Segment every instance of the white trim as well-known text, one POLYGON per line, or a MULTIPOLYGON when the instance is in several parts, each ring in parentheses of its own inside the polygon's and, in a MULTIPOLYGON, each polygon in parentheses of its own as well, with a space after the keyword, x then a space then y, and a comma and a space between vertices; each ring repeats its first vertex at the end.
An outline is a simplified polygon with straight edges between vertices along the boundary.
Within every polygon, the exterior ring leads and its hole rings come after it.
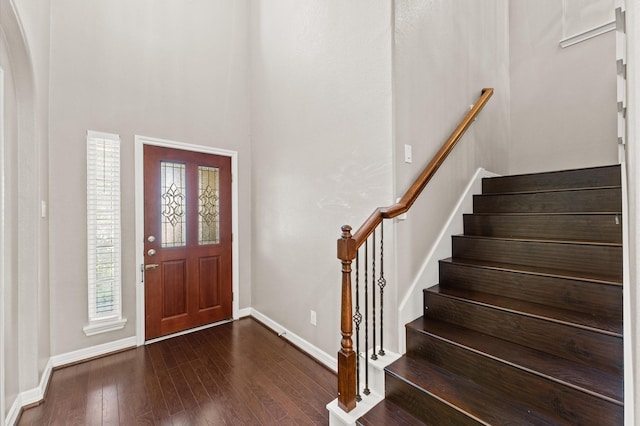
POLYGON ((255 309, 251 308, 251 316, 262 323, 269 328, 276 332, 279 336, 284 338, 321 363, 333 371, 337 373, 337 358, 330 355, 314 345, 284 327, 275 321, 255 309))
POLYGON ((83 331, 86 336, 91 336, 107 332, 123 329, 127 322, 127 318, 121 318, 117 317, 108 320, 98 321, 93 321, 87 326, 83 327, 83 331))
POLYGON ((106 355, 115 352, 136 347, 136 337, 130 337, 86 348, 51 357, 51 361, 52 367, 56 368, 83 361, 100 356, 106 355))
POLYGON ((625 234, 629 239, 629 285, 623 287, 623 300, 629 301, 624 305, 626 315, 623 319, 624 323, 625 365, 624 389, 625 401, 625 426, 631 426, 637 423, 639 416, 639 397, 635 390, 638 386, 639 350, 637 332, 639 324, 639 304, 638 281, 640 274, 640 268, 638 256, 640 248, 640 201, 638 188, 640 184, 640 121, 638 115, 640 108, 640 5, 637 0, 621 2, 625 10, 626 40, 620 42, 623 46, 616 46, 626 54, 627 72, 627 104, 626 127, 626 160, 625 165, 626 171, 628 204, 627 208, 629 229, 625 234))
POLYGON ((629 425, 634 424, 633 419, 634 415, 633 410, 634 381, 633 350, 634 339, 633 337, 631 308, 632 310, 631 293, 630 267, 629 226, 629 216, 628 195, 626 163, 622 160, 621 165, 622 199, 622 232, 623 240, 622 244, 623 254, 623 339, 624 373, 624 390, 625 424, 629 425))
MULTIPOLYGON (((232 289, 233 293, 232 318, 239 319, 239 242, 240 238, 238 200, 239 195, 238 174, 238 155, 237 151, 216 148, 136 135, 135 136, 135 224, 136 246, 136 265, 142 265, 144 261, 143 253, 144 249, 144 179, 143 172, 144 166, 143 145, 152 145, 230 157, 231 161, 232 185, 232 231, 233 235, 232 248, 232 289)), ((145 325, 144 286, 141 278, 141 273, 136 273, 136 334, 138 347, 145 343, 145 325)))
POLYGON ((20 396, 21 405, 22 407, 37 403, 43 400, 47 389, 48 384, 52 374, 53 368, 52 362, 50 358, 42 374, 40 382, 38 387, 32 389, 21 393, 20 396))
POLYGON ((87 304, 89 324, 82 328, 86 336, 122 329, 127 322, 122 317, 122 248, 121 225, 122 220, 121 205, 121 141, 119 135, 87 130, 87 154, 87 244, 88 262, 87 277, 88 295, 87 304), (104 280, 112 285, 112 302, 108 313, 98 313, 97 293, 99 286, 98 272, 101 266, 106 266, 97 254, 100 252, 98 234, 107 232, 112 242, 113 256, 109 266, 113 266, 113 274, 104 280), (101 223, 96 218, 105 212, 100 209, 108 207, 109 215, 102 218, 109 221, 101 223), (100 169, 104 175, 100 176, 100 169))
POLYGON ((243 318, 251 316, 251 314, 252 308, 243 308, 238 311, 238 318, 243 318))
POLYGON ((474 175, 459 199, 442 230, 436 239, 432 247, 409 289, 400 303, 398 310, 398 352, 402 354, 406 353, 406 338, 405 325, 423 315, 423 302, 422 289, 436 285, 438 280, 439 260, 451 257, 451 236, 463 233, 463 214, 473 212, 473 195, 481 192, 482 184, 482 178, 499 176, 480 167, 474 175))
POLYGON ((4 425, 12 425, 16 424, 22 408, 39 402, 43 400, 54 368, 80 362, 119 351, 136 347, 136 341, 135 336, 115 341, 51 357, 48 362, 42 374, 39 385, 35 388, 22 392, 18 394, 10 410, 7 414, 4 425))
POLYGON ((234 320, 225 320, 219 321, 214 323, 206 324, 202 326, 192 328, 171 334, 158 337, 153 339, 147 340, 144 343, 145 345, 154 343, 183 335, 188 334, 202 330, 214 327, 232 322, 234 320))
POLYGON ((100 139, 114 140, 120 141, 120 136, 117 134, 95 131, 91 130, 87 130, 87 139, 91 138, 100 139))
POLYGON ((5 211, 4 207, 5 201, 5 181, 4 158, 4 142, 5 125, 4 116, 5 112, 4 101, 4 70, 0 65, 0 413, 4 417, 5 409, 5 361, 4 357, 5 351, 4 323, 5 285, 4 275, 5 273, 5 254, 4 249, 5 241, 5 211))
POLYGON ((614 20, 574 35, 565 38, 561 40, 559 44, 563 48, 565 48, 590 39, 614 30, 616 29, 616 24, 615 20, 614 20))
POLYGON ((349 412, 346 412, 339 407, 337 398, 328 404, 325 406, 329 412, 329 426, 355 426, 358 419, 364 415, 384 399, 384 396, 374 392, 368 395, 362 395, 362 401, 358 402, 353 410, 349 412))
POLYGON ((8 426, 12 426, 16 425, 23 406, 21 400, 20 393, 14 401, 10 409, 5 418, 5 422, 4 424, 8 426))

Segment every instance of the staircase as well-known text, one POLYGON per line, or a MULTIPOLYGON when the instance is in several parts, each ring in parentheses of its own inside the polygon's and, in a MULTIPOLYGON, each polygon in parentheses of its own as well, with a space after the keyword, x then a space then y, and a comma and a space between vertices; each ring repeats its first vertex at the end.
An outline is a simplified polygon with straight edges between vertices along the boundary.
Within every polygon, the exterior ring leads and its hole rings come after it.
POLYGON ((483 179, 483 194, 474 197, 474 214, 464 216, 464 235, 453 237, 452 257, 440 262, 439 285, 424 290, 424 316, 406 325, 407 354, 385 369, 386 398, 357 422, 361 425, 427 424, 435 425, 623 425, 622 261, 621 186, 620 166, 596 168, 483 179))

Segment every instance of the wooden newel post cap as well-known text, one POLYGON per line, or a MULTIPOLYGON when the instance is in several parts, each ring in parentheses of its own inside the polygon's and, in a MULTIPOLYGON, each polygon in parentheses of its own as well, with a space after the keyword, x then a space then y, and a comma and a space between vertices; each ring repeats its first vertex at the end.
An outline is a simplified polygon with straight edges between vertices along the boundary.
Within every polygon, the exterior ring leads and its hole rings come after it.
POLYGON ((337 247, 338 245, 337 256, 338 258, 344 261, 349 261, 354 259, 356 255, 355 241, 352 236, 351 232, 352 228, 348 225, 344 225, 341 227, 342 233, 341 238, 337 240, 337 247))

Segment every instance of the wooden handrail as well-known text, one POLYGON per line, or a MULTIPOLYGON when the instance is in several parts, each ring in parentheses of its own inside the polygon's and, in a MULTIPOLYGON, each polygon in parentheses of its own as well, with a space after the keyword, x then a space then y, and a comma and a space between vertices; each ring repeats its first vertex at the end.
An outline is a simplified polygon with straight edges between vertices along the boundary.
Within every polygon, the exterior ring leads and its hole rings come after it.
POLYGON ((342 227, 342 235, 337 244, 337 256, 341 261, 342 265, 341 312, 341 348, 338 353, 338 406, 348 412, 355 408, 356 402, 356 361, 357 355, 353 349, 353 324, 351 278, 351 265, 356 256, 357 251, 383 220, 396 217, 408 211, 431 179, 493 94, 493 88, 484 88, 479 99, 467 114, 441 148, 406 192, 399 202, 388 207, 377 208, 352 236, 350 226, 346 225, 342 227))
POLYGON ((494 88, 484 88, 479 99, 467 114, 423 171, 405 193, 400 201, 390 206, 377 208, 353 235, 353 238, 356 242, 356 248, 359 248, 378 225, 385 219, 394 218, 407 212, 413 204, 444 161, 462 137, 493 94, 494 88))

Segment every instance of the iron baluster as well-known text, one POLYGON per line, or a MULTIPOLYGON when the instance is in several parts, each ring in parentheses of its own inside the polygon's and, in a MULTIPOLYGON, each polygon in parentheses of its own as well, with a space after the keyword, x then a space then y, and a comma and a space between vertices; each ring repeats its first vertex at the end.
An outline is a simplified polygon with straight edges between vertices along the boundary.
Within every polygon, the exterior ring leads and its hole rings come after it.
POLYGON ((376 230, 374 229, 372 236, 372 324, 373 342, 371 359, 376 360, 378 359, 375 348, 376 348, 376 317, 375 313, 376 307, 376 293, 375 289, 376 281, 376 273, 375 269, 376 265, 375 249, 376 243, 376 230))
POLYGON ((365 357, 364 355, 365 363, 365 387, 363 391, 364 395, 370 395, 370 390, 368 385, 369 367, 368 358, 366 355, 368 348, 368 328, 369 330, 368 321, 368 259, 368 239, 365 243, 365 255, 364 262, 365 266, 364 270, 365 274, 365 280, 364 284, 365 294, 365 314, 364 312, 365 324, 364 328, 365 336, 365 357))
MULTIPOLYGON (((353 317, 353 320, 356 326, 356 354, 359 354, 360 345, 359 344, 359 340, 360 324, 362 320, 362 314, 360 313, 359 300, 359 253, 356 253, 356 272, 355 285, 356 289, 355 302, 356 304, 355 309, 355 313, 353 317)), ((361 401, 362 399, 360 392, 360 378, 359 374, 360 366, 360 361, 359 356, 356 359, 356 401, 361 401)))
POLYGON ((384 260, 383 249, 383 238, 384 240, 383 231, 384 225, 383 227, 384 220, 380 226, 380 276, 378 281, 378 285, 380 290, 380 349, 378 353, 380 356, 384 356, 385 352, 383 348, 383 333, 384 335, 383 326, 383 296, 384 288, 386 285, 386 280, 384 277, 384 266, 383 258, 384 260))

